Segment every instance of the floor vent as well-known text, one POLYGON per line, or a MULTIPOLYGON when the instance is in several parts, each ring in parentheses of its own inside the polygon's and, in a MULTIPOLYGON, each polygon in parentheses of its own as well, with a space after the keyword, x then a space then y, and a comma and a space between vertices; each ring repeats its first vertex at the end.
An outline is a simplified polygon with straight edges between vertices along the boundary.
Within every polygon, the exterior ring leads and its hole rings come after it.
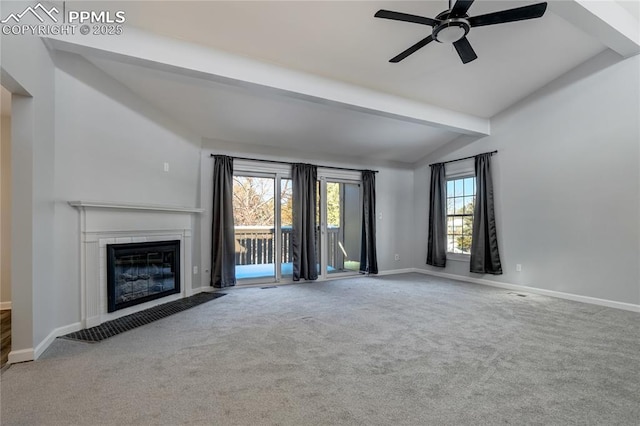
POLYGON ((522 294, 513 292, 509 292, 508 294, 517 296, 522 297, 527 297, 527 295, 526 294, 522 294))
POLYGON ((270 289, 277 288, 277 286, 264 286, 266 287, 261 287, 261 289, 270 289))

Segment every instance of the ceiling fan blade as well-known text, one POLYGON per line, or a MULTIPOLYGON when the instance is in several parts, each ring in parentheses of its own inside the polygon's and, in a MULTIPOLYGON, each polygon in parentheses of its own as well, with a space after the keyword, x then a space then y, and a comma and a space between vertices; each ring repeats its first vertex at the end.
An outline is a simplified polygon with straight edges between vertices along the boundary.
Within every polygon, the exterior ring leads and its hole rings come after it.
POLYGON ((467 14, 466 13, 472 4, 473 4, 474 0, 457 0, 454 5, 451 11, 450 16, 452 18, 463 17, 467 14))
POLYGON ((423 47, 430 43, 433 39, 432 35, 430 35, 423 39, 409 48, 407 49, 390 60, 389 62, 395 63, 399 62, 423 47))
POLYGON ((468 21, 471 27, 499 24, 542 17, 547 9, 547 2, 536 4, 487 14, 478 16, 470 17, 468 21))
POLYGON ((401 21, 421 24, 425 25, 434 26, 438 25, 442 21, 420 16, 386 10, 379 10, 374 16, 378 18, 382 18, 401 21))
POLYGON ((478 57, 466 37, 463 38, 453 43, 454 46, 461 60, 465 64, 474 60, 478 57))

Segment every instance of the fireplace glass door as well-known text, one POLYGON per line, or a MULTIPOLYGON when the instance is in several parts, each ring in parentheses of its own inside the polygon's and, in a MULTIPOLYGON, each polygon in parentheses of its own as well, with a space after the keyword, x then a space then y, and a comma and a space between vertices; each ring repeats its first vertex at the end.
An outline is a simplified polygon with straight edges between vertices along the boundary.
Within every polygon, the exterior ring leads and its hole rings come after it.
POLYGON ((108 312, 113 312, 117 310, 180 292, 180 241, 166 241, 107 245, 107 278, 108 300, 108 312))

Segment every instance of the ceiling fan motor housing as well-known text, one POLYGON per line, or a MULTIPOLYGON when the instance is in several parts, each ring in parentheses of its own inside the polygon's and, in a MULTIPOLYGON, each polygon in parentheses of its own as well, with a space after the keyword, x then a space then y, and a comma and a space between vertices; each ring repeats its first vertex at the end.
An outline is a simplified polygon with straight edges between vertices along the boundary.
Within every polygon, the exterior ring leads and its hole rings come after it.
POLYGON ((432 35, 435 40, 441 43, 453 43, 461 39, 466 36, 470 29, 470 23, 464 18, 446 18, 448 11, 438 15, 437 19, 442 19, 441 23, 433 27, 432 35))

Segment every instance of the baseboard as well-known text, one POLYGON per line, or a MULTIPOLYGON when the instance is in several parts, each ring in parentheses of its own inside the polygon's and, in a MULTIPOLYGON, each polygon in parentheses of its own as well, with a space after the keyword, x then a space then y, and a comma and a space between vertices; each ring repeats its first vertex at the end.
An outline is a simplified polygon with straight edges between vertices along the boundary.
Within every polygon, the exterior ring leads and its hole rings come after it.
POLYGON ((203 292, 214 292, 215 290, 219 290, 221 289, 217 289, 211 286, 202 286, 204 287, 193 288, 192 291, 192 295, 194 295, 203 292))
MULTIPOLYGON (((81 321, 64 326, 59 327, 51 331, 48 336, 44 339, 36 346, 35 350, 31 349, 28 350, 30 358, 27 359, 21 359, 15 362, 31 361, 32 360, 38 359, 57 337, 63 336, 70 333, 78 331, 83 329, 81 321)), ((192 295, 205 291, 210 291, 210 287, 201 287, 192 289, 192 295)), ((20 355, 25 358, 28 356, 26 355, 20 355)), ((11 363, 11 353, 9 362, 11 363)))
POLYGON ((71 324, 57 328, 51 331, 48 336, 44 339, 38 344, 33 352, 33 358, 34 360, 38 359, 51 344, 56 338, 82 329, 82 324, 79 322, 71 324))
POLYGON ((8 364, 20 363, 21 362, 32 361, 38 359, 57 337, 82 329, 81 322, 71 324, 57 328, 51 331, 48 336, 44 339, 33 349, 33 348, 11 351, 8 358, 8 364))
POLYGON ((9 352, 7 364, 12 364, 30 361, 34 361, 34 351, 33 348, 18 350, 9 352))
POLYGON ((416 272, 414 268, 405 268, 403 269, 387 270, 383 271, 379 271, 377 275, 380 276, 393 275, 400 274, 416 272))
POLYGON ((0 310, 11 310, 12 308, 12 302, 10 301, 8 302, 0 302, 0 310))
MULTIPOLYGON (((304 280, 300 281, 293 281, 289 278, 288 280, 277 282, 265 282, 249 283, 220 289, 209 286, 204 286, 192 289, 194 295, 195 294, 201 292, 210 292, 230 290, 240 288, 240 289, 245 288, 271 286, 279 286, 297 284, 332 281, 337 280, 369 276, 368 274, 358 273, 344 275, 340 274, 334 275, 329 275, 323 279, 319 278, 313 281, 308 281, 304 280)), ((376 274, 370 274, 371 277, 409 273, 415 272, 415 268, 403 268, 405 269, 400 269, 380 271, 376 274)))
POLYGON ((493 281, 479 278, 467 277, 435 271, 426 270, 424 269, 414 268, 413 272, 456 280, 512 290, 520 292, 525 292, 553 297, 580 302, 635 312, 640 312, 640 305, 627 303, 568 293, 514 284, 493 281))

